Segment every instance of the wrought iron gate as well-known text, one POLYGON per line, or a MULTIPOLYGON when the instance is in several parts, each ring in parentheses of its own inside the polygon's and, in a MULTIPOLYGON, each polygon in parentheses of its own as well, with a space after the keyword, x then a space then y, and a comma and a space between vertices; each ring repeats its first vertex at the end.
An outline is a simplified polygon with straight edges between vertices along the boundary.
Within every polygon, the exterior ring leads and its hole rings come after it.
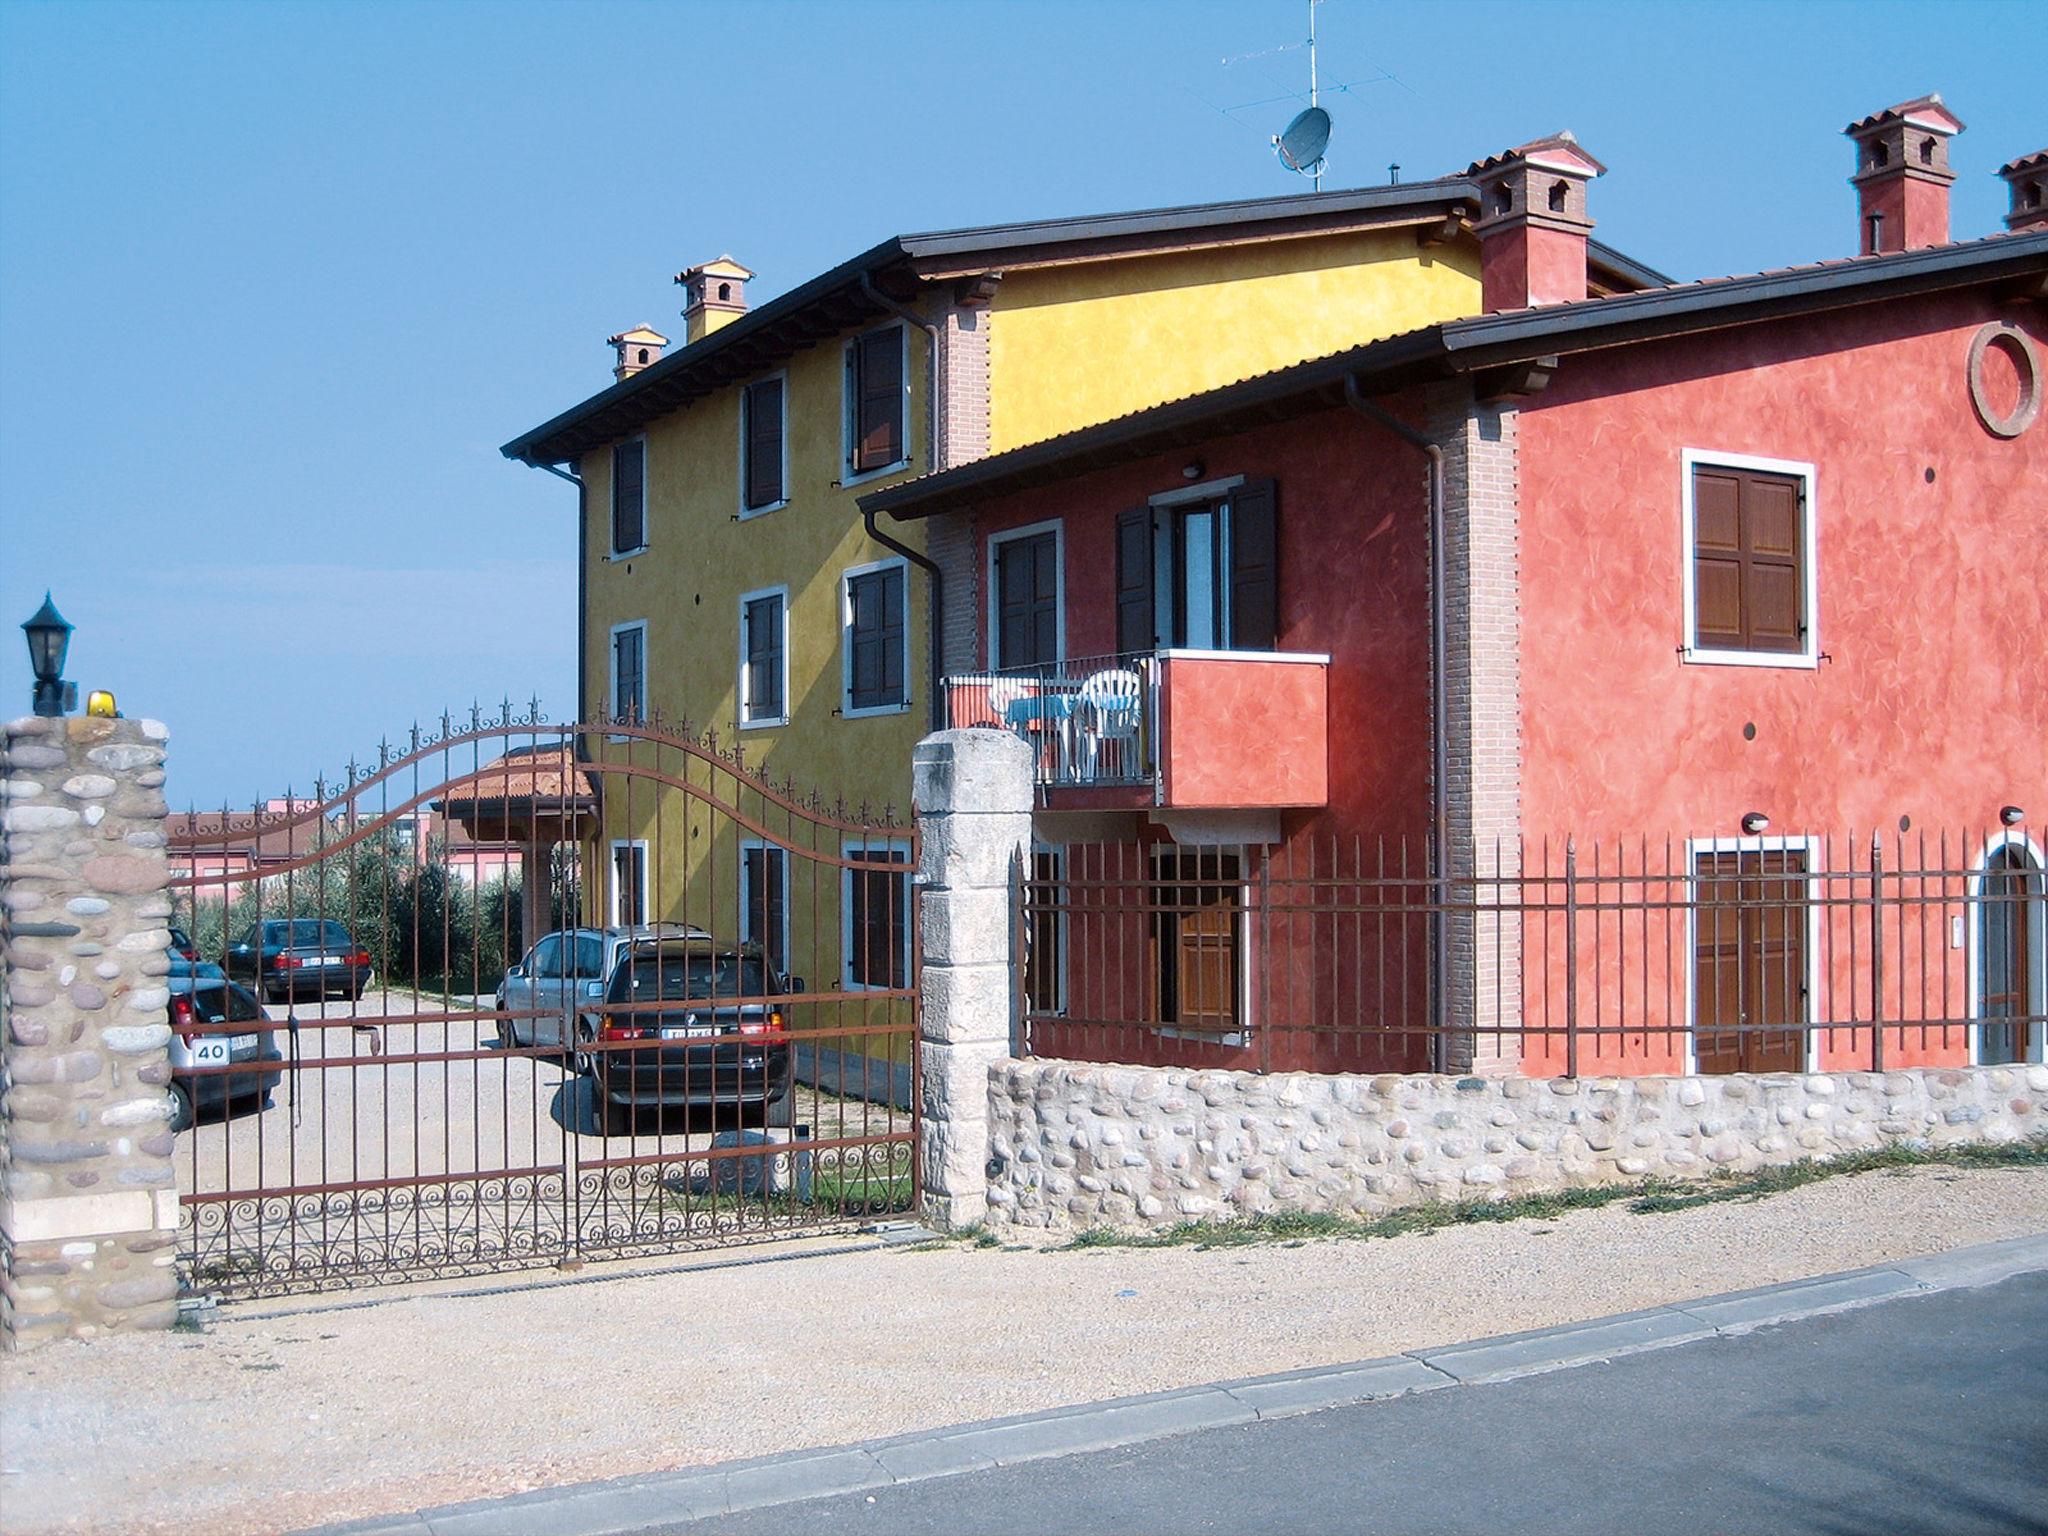
POLYGON ((769 782, 715 740, 626 719, 557 727, 506 712, 386 745, 340 780, 251 809, 172 817, 174 1095, 179 1096, 182 1259, 192 1289, 234 1297, 495 1271, 843 1228, 915 1210, 915 828, 769 782))

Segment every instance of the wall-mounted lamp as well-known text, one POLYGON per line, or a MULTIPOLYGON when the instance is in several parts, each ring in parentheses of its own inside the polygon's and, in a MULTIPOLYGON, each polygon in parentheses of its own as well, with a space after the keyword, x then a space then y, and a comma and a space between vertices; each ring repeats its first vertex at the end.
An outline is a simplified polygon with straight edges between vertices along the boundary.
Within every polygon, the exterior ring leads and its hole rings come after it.
POLYGON ((1183 478, 1190 481, 1200 480, 1205 471, 1205 467, 1202 461, 1196 460, 1185 464, 1182 470, 1183 478))
POLYGON ((2001 823, 2008 827, 2017 825, 2025 819, 2024 809, 2015 805, 2007 805, 2001 808, 2000 817, 2001 823))
POLYGON ((1760 834, 1768 828, 1770 823, 1769 817, 1761 812, 1752 811, 1743 815, 1740 824, 1744 833, 1752 835, 1760 834))

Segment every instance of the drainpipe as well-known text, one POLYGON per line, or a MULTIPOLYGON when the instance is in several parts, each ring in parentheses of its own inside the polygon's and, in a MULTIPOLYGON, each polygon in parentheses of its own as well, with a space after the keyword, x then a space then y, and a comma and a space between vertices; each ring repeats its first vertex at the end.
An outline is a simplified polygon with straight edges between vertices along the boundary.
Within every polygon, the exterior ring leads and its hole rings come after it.
MULTIPOLYGON (((1364 396, 1355 375, 1345 375, 1345 402, 1356 412, 1377 423, 1426 456, 1429 468, 1431 680, 1432 806, 1431 855, 1439 892, 1438 908, 1448 863, 1448 757, 1446 737, 1446 622, 1443 595, 1445 580, 1444 534, 1445 502, 1443 450, 1435 443, 1364 396)), ((1444 993, 1448 969, 1448 934, 1442 911, 1432 912, 1431 1007, 1440 1054, 1447 1024, 1444 993)))
MULTIPOLYGON (((876 543, 903 556, 927 572, 930 579, 929 687, 932 730, 945 728, 945 711, 942 690, 943 574, 939 566, 927 556, 879 530, 874 512, 862 511, 868 536, 876 543)), ((873 303, 922 330, 929 340, 927 472, 939 472, 939 448, 944 439, 941 425, 946 395, 940 379, 942 352, 940 327, 874 287, 869 272, 861 271, 859 278, 862 293, 873 303)))

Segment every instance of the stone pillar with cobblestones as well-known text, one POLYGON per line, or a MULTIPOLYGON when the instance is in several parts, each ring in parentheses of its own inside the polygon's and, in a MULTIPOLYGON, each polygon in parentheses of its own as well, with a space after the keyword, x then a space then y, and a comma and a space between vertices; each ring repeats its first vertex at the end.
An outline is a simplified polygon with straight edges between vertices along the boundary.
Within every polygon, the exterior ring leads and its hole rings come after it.
POLYGON ((1032 778, 1030 748, 1008 732, 950 729, 927 737, 913 751, 913 791, 920 836, 921 997, 919 1154, 925 1220, 947 1231, 979 1221, 986 1214, 990 1069, 1010 1056, 1021 1014, 1020 914, 1031 833, 1032 778))
POLYGON ((168 1327, 175 1319, 177 1199, 172 1159, 169 1042, 164 770, 166 730, 153 721, 28 718, 6 724, 0 775, 4 861, 0 866, 0 914, 4 914, 5 986, 0 1015, 0 1332, 9 1348, 106 1332, 168 1327))

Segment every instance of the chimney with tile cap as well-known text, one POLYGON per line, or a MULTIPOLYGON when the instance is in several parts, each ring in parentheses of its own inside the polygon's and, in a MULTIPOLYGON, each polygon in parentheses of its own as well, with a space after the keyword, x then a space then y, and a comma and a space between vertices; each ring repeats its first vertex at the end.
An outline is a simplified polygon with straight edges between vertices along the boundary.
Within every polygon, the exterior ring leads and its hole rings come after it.
POLYGON ((1948 162, 1948 140, 1966 126, 1947 110, 1937 93, 1888 108, 1849 125, 1844 131, 1857 145, 1857 172, 1850 179, 1859 196, 1859 253, 1865 255, 1919 249, 1949 243, 1949 189, 1956 176, 1948 162))
POLYGON ((641 325, 607 337, 607 343, 616 350, 615 380, 622 381, 660 359, 669 339, 647 326, 641 325))
POLYGON ((1473 227, 1480 240, 1483 309, 1490 313, 1587 298, 1587 243, 1593 223, 1587 213, 1587 185, 1606 168, 1583 150, 1569 130, 1520 146, 1470 166, 1466 174, 1477 185, 1482 211, 1473 227))
POLYGON ((746 312, 745 283, 755 274, 739 264, 728 254, 714 260, 688 268, 676 275, 675 282, 685 288, 686 302, 684 310, 687 342, 694 343, 746 312))
POLYGON ((2010 210, 2003 219, 2009 232, 2048 228, 2048 148, 2012 159, 1996 173, 2007 182, 2010 193, 2010 210))

